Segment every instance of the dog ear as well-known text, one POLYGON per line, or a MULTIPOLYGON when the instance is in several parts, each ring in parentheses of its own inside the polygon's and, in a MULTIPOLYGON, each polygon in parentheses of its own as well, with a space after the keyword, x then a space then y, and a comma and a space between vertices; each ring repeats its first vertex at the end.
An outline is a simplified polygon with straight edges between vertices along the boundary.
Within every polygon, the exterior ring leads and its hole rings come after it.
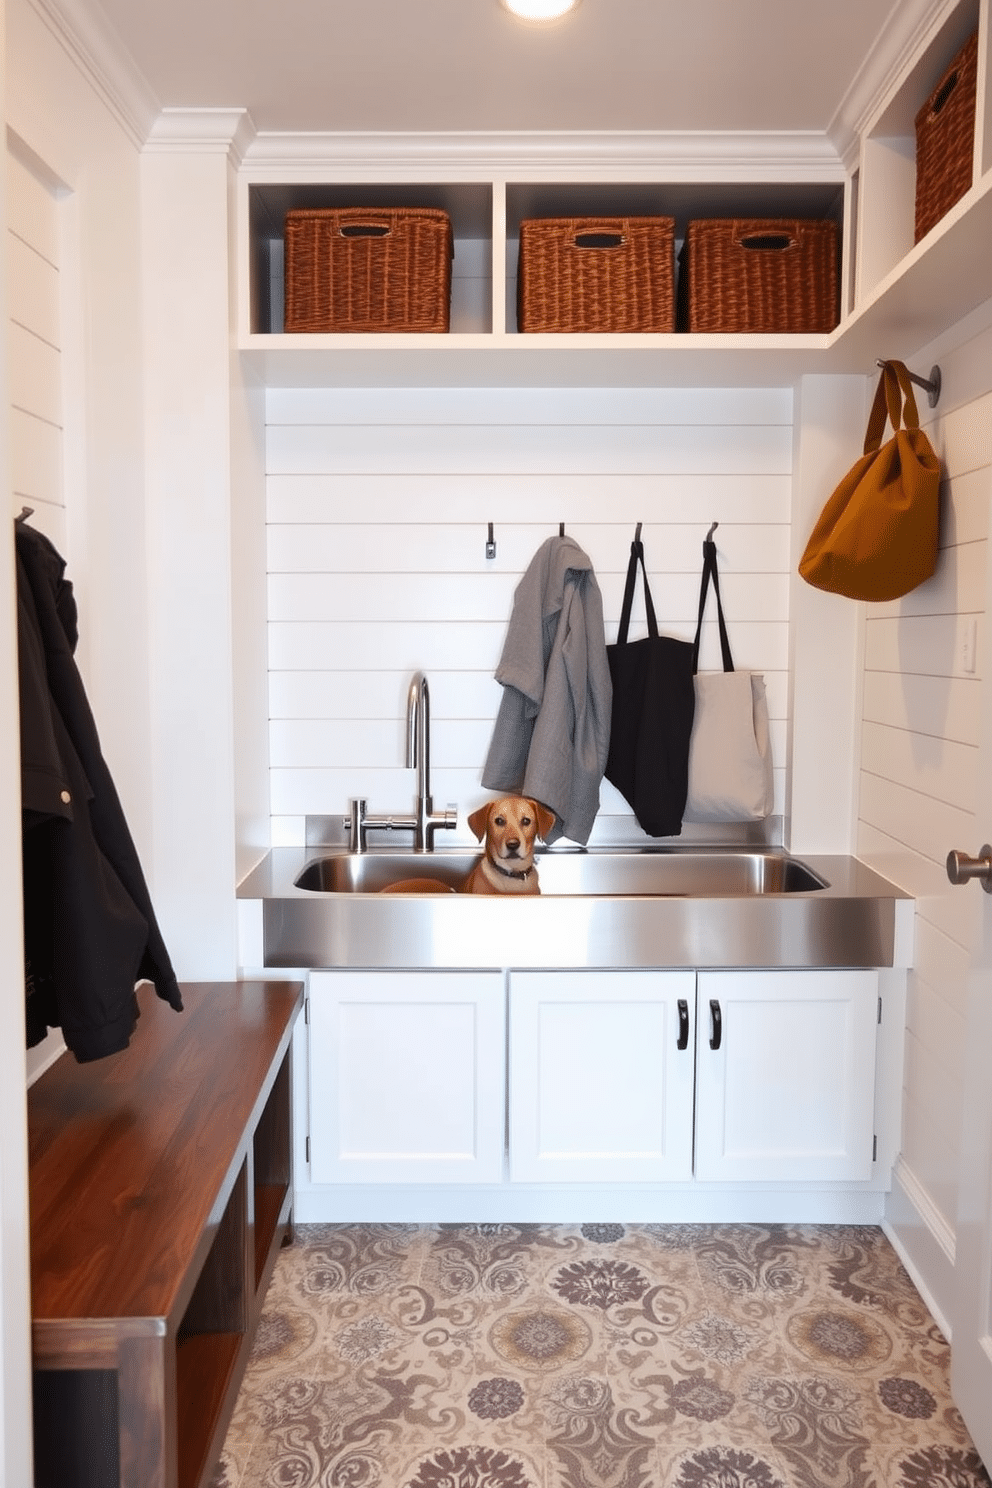
POLYGON ((487 803, 478 808, 467 817, 467 824, 480 842, 486 834, 489 814, 491 803, 487 803))
POLYGON ((541 840, 545 840, 548 834, 555 824, 556 818, 555 813, 536 801, 532 802, 537 820, 538 828, 538 834, 541 840))

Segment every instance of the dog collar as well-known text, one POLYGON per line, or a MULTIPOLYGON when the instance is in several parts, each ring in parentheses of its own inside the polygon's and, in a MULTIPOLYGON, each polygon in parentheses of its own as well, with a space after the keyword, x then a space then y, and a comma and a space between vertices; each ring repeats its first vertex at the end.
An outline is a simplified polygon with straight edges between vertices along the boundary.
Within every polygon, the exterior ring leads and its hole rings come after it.
POLYGON ((509 878, 519 880, 525 880, 529 877, 533 870, 533 865, 525 870, 512 870, 502 867, 498 862, 491 860, 492 865, 498 873, 509 878))

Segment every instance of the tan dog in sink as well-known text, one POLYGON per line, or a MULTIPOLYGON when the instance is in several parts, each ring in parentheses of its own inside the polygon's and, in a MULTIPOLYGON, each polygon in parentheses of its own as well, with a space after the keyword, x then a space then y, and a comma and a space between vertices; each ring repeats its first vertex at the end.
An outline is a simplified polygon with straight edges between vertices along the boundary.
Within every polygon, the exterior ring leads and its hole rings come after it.
POLYGON ((538 802, 525 797, 508 796, 490 802, 468 815, 468 825, 479 840, 485 839, 484 852, 464 884, 462 892, 477 894, 538 894, 540 890, 533 854, 535 838, 545 838, 555 823, 555 815, 538 802))

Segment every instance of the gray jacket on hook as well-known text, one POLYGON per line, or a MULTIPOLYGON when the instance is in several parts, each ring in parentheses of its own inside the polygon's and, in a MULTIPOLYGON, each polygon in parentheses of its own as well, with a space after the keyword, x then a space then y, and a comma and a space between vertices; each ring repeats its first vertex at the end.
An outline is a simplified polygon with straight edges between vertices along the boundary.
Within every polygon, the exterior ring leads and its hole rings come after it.
POLYGON ((489 790, 520 793, 543 803, 558 819, 547 840, 565 836, 579 843, 587 843, 599 806, 599 792, 609 748, 612 688, 605 641, 602 596, 589 558, 571 537, 554 535, 540 547, 518 585, 501 659, 494 676, 504 689, 481 782, 489 790))

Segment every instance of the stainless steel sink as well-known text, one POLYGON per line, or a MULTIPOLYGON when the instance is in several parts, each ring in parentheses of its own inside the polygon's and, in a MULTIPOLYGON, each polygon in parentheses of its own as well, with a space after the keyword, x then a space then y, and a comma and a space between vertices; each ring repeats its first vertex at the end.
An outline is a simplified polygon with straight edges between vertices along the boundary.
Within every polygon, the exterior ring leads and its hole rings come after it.
MULTIPOLYGON (((537 862, 542 896, 649 897, 730 897, 808 892, 828 888, 827 882, 801 861, 779 851, 559 851, 538 854, 537 862)), ((375 894, 403 879, 425 878, 459 890, 479 854, 469 851, 416 853, 371 851, 359 854, 341 853, 321 857, 307 864, 295 880, 296 888, 322 894, 375 894)))
POLYGON ((373 847, 361 853, 333 844, 271 850, 238 887, 239 899, 260 901, 262 956, 267 967, 470 968, 545 967, 589 968, 890 966, 910 964, 913 900, 853 857, 815 855, 800 859, 769 845, 552 848, 539 854, 541 895, 469 895, 456 892, 479 854, 471 845, 427 853, 373 847), (382 894, 380 890, 402 877, 434 878, 452 892, 382 894))

